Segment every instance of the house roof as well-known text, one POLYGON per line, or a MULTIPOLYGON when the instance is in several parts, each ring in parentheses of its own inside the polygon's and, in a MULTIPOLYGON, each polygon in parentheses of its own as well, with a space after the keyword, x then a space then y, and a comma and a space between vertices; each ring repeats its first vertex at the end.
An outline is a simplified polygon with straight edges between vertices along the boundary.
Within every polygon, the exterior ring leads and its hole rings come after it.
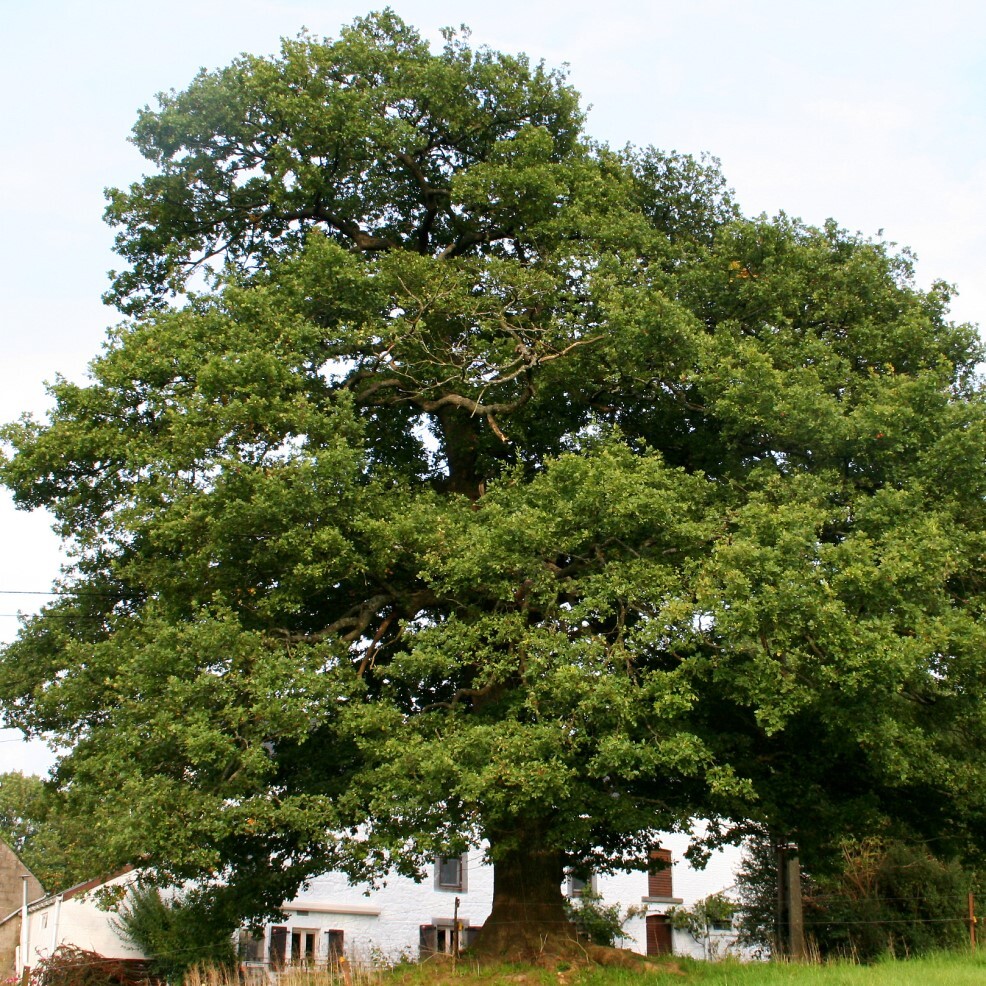
POLYGON ((52 898, 59 897, 64 901, 80 895, 119 878, 134 870, 134 867, 129 865, 111 874, 102 876, 77 884, 58 894, 51 895, 52 898))
MULTIPOLYGON (((28 913, 34 913, 52 906, 59 900, 64 901, 77 897, 119 878, 134 870, 134 866, 127 866, 111 874, 92 879, 75 885, 59 893, 46 894, 28 903, 28 913)), ((0 921, 1 926, 21 913, 22 908, 19 907, 0 921)))
MULTIPOLYGON (((13 911, 0 919, 0 927, 12 920, 21 916, 22 907, 18 907, 13 911)), ((39 908, 35 906, 43 903, 50 898, 45 896, 37 898, 33 901, 29 901, 28 907, 29 913, 39 908)))

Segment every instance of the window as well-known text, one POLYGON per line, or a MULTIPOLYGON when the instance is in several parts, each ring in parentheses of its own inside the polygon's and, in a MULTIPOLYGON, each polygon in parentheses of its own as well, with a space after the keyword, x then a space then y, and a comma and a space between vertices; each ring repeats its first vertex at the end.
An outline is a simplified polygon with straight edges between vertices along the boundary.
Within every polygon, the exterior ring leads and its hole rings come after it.
POLYGON ((238 936, 237 949, 239 960, 245 962, 262 962, 264 957, 264 938, 262 934, 255 934, 247 929, 241 929, 238 936))
POLYGON ((664 899, 673 899, 672 860, 670 850, 658 848, 651 851, 649 858, 647 897, 651 898, 664 899))
POLYGON ((587 872, 577 872, 566 868, 563 890, 564 895, 572 899, 582 898, 586 893, 593 894, 595 890, 595 879, 593 875, 587 872))
POLYGON ((296 929, 291 931, 291 964, 314 965, 316 953, 317 931, 296 929))
MULTIPOLYGON (((422 959, 435 953, 453 954, 455 950, 455 938, 456 934, 454 921, 450 919, 438 919, 435 924, 421 925, 419 929, 419 954, 422 959)), ((472 927, 466 922, 460 920, 458 933, 460 950, 469 947, 475 939, 479 931, 479 927, 472 927)))
POLYGON ((437 857, 435 865, 435 888, 442 891, 463 892, 467 889, 466 877, 467 867, 467 856, 464 854, 460 856, 448 857, 437 857))

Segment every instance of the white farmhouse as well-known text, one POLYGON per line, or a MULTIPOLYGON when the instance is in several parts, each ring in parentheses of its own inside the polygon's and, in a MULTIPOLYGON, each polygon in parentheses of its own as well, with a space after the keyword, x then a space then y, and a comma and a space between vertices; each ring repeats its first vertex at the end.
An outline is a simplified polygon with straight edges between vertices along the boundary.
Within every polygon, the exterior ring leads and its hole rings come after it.
MULTIPOLYGON (((494 871, 477 850, 458 857, 438 859, 420 881, 393 875, 380 888, 350 884, 341 873, 327 873, 313 879, 294 899, 284 903, 282 919, 267 925, 257 937, 245 930, 238 937, 244 972, 337 962, 340 956, 355 964, 373 964, 452 950, 457 922, 462 946, 466 948, 491 911, 494 871)), ((740 851, 729 847, 714 854, 705 870, 694 870, 683 856, 689 840, 686 835, 668 835, 651 855, 660 863, 669 864, 652 872, 640 871, 567 879, 563 891, 576 898, 589 888, 607 904, 618 904, 622 914, 631 909, 634 915, 626 922, 624 947, 643 954, 670 953, 700 957, 718 957, 737 948, 731 927, 713 928, 699 938, 673 927, 667 912, 674 907, 690 907, 714 893, 730 890, 740 851)), ((62 945, 70 945, 114 959, 135 962, 148 958, 120 935, 111 904, 137 879, 136 871, 126 871, 106 880, 95 880, 34 901, 27 908, 26 934, 22 932, 13 972, 18 975, 62 945)), ((0 922, 0 929, 21 917, 21 911, 0 922)))
MULTIPOLYGON (((314 879, 295 899, 284 904, 284 921, 266 927, 259 938, 243 937, 243 956, 249 963, 276 966, 294 963, 324 963, 341 954, 356 962, 405 957, 413 959, 430 952, 452 950, 454 928, 458 920, 465 948, 491 912, 494 872, 477 850, 459 857, 438 859, 420 883, 396 875, 375 891, 364 885, 351 886, 341 873, 328 873, 314 879)), ((632 908, 635 914, 626 922, 624 947, 643 954, 671 953, 711 959, 737 950, 736 937, 730 926, 713 928, 697 939, 691 933, 673 928, 667 912, 674 907, 691 907, 708 896, 731 889, 741 850, 732 846, 714 853, 705 870, 693 869, 683 855, 688 844, 687 835, 667 835, 653 855, 669 865, 652 873, 639 871, 593 876, 587 884, 607 904, 618 904, 622 913, 632 908)), ((587 882, 570 876, 563 889, 570 897, 582 894, 587 882)))

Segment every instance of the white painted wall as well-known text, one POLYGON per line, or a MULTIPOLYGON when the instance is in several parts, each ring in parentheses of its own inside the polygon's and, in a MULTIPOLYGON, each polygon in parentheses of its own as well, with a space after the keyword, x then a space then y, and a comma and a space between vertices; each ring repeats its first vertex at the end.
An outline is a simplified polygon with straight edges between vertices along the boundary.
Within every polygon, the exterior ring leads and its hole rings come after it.
POLYGON ((326 941, 324 932, 334 928, 345 931, 345 951, 351 961, 362 962, 376 957, 395 961, 403 955, 417 959, 421 925, 451 923, 455 915, 455 898, 460 900, 458 918, 465 927, 482 925, 490 913, 493 888, 493 868, 483 863, 481 852, 475 850, 465 855, 465 890, 437 890, 433 872, 423 873, 421 883, 403 876, 390 876, 384 885, 375 890, 366 885, 351 886, 343 874, 329 873, 317 877, 285 907, 289 939, 292 930, 315 928, 319 930, 323 955, 326 941))
MULTIPOLYGON (((145 957, 142 952, 122 939, 113 924, 113 914, 98 907, 92 890, 63 900, 61 895, 52 896, 29 910, 27 955, 26 964, 33 967, 39 960, 48 957, 60 944, 72 945, 108 958, 123 959, 139 959, 145 957)), ((137 877, 133 871, 106 882, 101 887, 128 886, 137 877)), ((17 955, 18 974, 25 965, 24 957, 17 955)))
MULTIPOLYGON (((350 886, 343 874, 330 873, 319 876, 287 906, 284 924, 290 931, 316 929, 319 933, 319 959, 324 959, 329 928, 345 932, 345 951, 350 961, 361 962, 376 959, 397 960, 403 955, 417 958, 420 926, 453 921, 455 897, 460 899, 459 918, 465 926, 481 927, 491 911, 494 869, 483 861, 482 851, 474 850, 467 855, 465 891, 436 890, 433 872, 425 873, 420 884, 401 876, 390 877, 385 886, 373 890, 365 885, 350 886)), ((740 848, 728 847, 713 854, 704 870, 693 869, 684 857, 689 841, 687 834, 662 836, 661 845, 672 852, 673 895, 687 908, 710 895, 731 888, 740 857, 740 848)), ((629 937, 621 946, 642 953, 646 953, 646 914, 664 914, 672 904, 647 901, 648 874, 643 870, 596 876, 593 886, 607 904, 618 903, 622 912, 631 907, 646 907, 646 913, 630 919, 624 927, 629 937)), ((709 941, 696 941, 687 931, 674 931, 673 946, 676 954, 713 958, 738 952, 732 933, 714 932, 709 941)))
MULTIPOLYGON (((731 889, 740 860, 741 848, 730 846, 715 852, 704 869, 694 869, 684 857, 690 838, 682 833, 662 835, 660 842, 662 848, 670 850, 672 861, 672 888, 674 897, 681 904, 656 903, 647 900, 648 877, 645 871, 619 872, 615 874, 597 876, 594 887, 606 904, 618 903, 624 914, 629 907, 646 908, 646 913, 627 920, 624 929, 629 937, 621 943, 622 947, 646 954, 646 915, 666 913, 671 906, 689 908, 710 895, 731 889)), ((729 932, 712 932, 711 941, 698 941, 686 931, 673 931, 674 954, 703 958, 720 958, 727 954, 742 954, 735 943, 735 936, 729 932)))

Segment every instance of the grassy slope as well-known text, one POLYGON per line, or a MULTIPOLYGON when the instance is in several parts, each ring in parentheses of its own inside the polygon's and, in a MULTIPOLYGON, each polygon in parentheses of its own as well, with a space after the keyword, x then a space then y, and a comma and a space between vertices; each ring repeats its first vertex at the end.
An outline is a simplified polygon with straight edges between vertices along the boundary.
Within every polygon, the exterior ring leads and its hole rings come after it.
MULTIPOLYGON (((904 961, 884 961, 871 966, 840 964, 803 966, 776 964, 682 963, 682 975, 646 977, 657 986, 671 986, 675 983, 685 986, 969 986, 986 984, 986 951, 977 955, 944 955, 904 961)), ((616 971, 600 970, 587 975, 577 986, 629 986, 639 984, 643 978, 638 974, 616 971)))
POLYGON ((643 983, 655 986, 974 986, 986 984, 986 954, 986 950, 976 955, 944 955, 904 961, 887 961, 871 966, 841 964, 802 966, 760 963, 742 964, 730 962, 706 963, 677 960, 672 964, 646 971, 611 968, 584 970, 561 968, 555 970, 507 967, 497 970, 471 968, 465 958, 457 970, 426 963, 420 966, 399 968, 377 980, 378 986, 639 986, 643 983))

